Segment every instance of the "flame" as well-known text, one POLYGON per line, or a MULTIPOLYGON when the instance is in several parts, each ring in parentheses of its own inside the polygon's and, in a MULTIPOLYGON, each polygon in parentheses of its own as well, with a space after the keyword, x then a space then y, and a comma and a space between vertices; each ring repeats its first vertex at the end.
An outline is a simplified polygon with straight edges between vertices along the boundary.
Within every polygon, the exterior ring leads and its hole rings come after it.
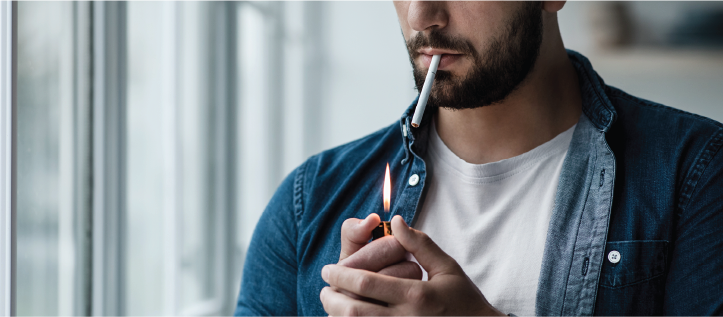
POLYGON ((389 165, 387 162, 385 177, 383 188, 383 199, 384 211, 389 213, 390 209, 391 186, 390 177, 390 172, 389 165))

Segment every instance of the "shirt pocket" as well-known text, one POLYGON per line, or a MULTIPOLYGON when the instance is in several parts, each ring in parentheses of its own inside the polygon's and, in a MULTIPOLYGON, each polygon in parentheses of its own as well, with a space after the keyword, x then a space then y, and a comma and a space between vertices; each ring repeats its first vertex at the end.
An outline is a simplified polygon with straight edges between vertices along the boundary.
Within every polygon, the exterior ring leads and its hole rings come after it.
POLYGON ((605 251, 598 289, 594 314, 607 316, 626 315, 630 316, 655 315, 662 315, 663 311, 668 245, 668 241, 656 240, 645 240, 643 241, 627 241, 607 242, 605 251))
POLYGON ((637 241, 626 241, 608 242, 606 246, 604 262, 602 268, 600 282, 601 287, 616 289, 626 287, 633 284, 639 283, 662 276, 665 272, 667 255, 667 247, 668 241, 660 240, 641 240, 637 241))

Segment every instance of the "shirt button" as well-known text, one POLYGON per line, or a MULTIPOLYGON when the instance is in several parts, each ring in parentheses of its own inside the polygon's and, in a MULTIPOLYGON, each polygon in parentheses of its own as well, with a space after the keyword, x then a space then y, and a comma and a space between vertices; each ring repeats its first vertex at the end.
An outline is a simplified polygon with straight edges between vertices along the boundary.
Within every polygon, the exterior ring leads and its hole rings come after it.
POLYGON ((413 174, 409 179, 409 182, 408 182, 410 186, 416 186, 418 184, 419 180, 419 176, 417 174, 413 174))
POLYGON ((612 251, 608 253, 608 259, 611 263, 615 264, 621 261, 621 256, 619 252, 615 250, 612 251))

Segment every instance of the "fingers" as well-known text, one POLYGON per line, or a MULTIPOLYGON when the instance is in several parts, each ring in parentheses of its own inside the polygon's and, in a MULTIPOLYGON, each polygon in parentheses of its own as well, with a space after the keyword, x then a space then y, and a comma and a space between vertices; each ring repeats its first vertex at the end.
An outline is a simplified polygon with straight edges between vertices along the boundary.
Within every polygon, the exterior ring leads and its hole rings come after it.
POLYGON ((380 274, 399 278, 403 278, 410 279, 421 280, 423 276, 423 273, 420 267, 417 263, 409 261, 404 261, 382 269, 378 273, 380 274))
POLYGON ((324 287, 320 293, 320 298, 325 311, 331 316, 388 316, 393 315, 392 310, 386 307, 356 299, 351 298, 328 287, 324 287))
POLYGON ((381 221, 378 215, 373 213, 368 216, 363 220, 355 218, 350 218, 344 221, 341 231, 341 244, 340 261, 346 258, 366 245, 371 238, 371 232, 381 221))
POLYGON ((338 263, 347 267, 361 269, 376 272, 386 267, 400 262, 405 260, 406 251, 397 240, 392 236, 387 236, 376 240, 368 244, 338 263))
MULTIPOLYGON (((398 278, 404 278, 408 279, 421 280, 423 276, 422 270, 418 264, 414 262, 410 261, 404 261, 387 267, 382 269, 378 273, 380 274, 398 278)), ((341 293, 353 299, 368 300, 363 297, 358 295, 336 287, 337 286, 332 286, 333 290, 341 293)))
POLYGON ((430 281, 433 276, 443 272, 450 273, 461 270, 455 260, 448 255, 424 233, 408 226, 401 216, 393 216, 392 223, 392 230, 396 239, 397 239, 404 249, 413 254, 421 266, 428 272, 430 281))
POLYGON ((364 297, 370 298, 393 304, 399 303, 404 301, 404 297, 408 290, 414 286, 414 283, 421 283, 421 282, 408 279, 395 278, 364 270, 350 268, 339 265, 327 265, 322 270, 322 279, 333 287, 336 287, 364 297))

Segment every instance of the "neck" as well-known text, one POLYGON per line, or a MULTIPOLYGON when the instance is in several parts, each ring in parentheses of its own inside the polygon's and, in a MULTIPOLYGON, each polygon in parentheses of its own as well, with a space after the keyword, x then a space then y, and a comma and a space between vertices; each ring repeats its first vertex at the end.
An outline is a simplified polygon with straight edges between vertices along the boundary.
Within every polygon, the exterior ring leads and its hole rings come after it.
POLYGON ((552 139, 576 124, 581 113, 581 96, 576 72, 565 51, 556 21, 556 16, 546 18, 553 19, 554 30, 545 29, 539 57, 534 67, 520 86, 501 103, 473 109, 455 110, 440 108, 437 114, 436 121, 437 131, 440 137, 453 153, 468 163, 481 164, 507 159, 524 153, 552 139))

